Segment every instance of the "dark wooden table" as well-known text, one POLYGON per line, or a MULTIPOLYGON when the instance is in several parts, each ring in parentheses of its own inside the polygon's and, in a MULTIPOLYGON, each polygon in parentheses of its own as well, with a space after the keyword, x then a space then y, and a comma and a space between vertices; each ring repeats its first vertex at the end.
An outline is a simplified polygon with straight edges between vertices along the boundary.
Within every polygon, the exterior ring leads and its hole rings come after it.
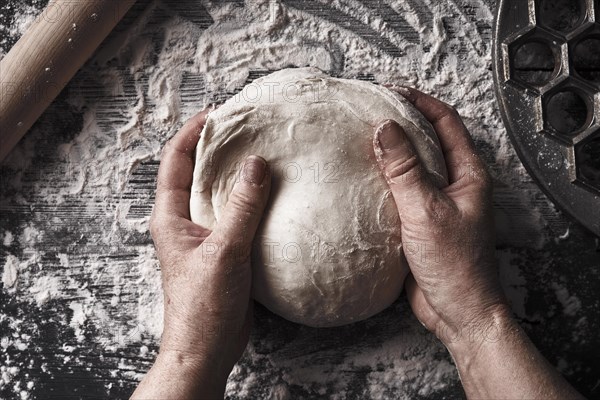
MULTIPOLYGON (((162 58, 191 34, 191 43, 213 24, 211 5, 198 1, 139 1, 95 56, 71 82, 0 169, 0 264, 5 275, 0 293, 0 399, 37 398, 127 398, 156 356, 160 303, 159 270, 146 224, 152 207, 160 147, 205 99, 224 100, 239 88, 210 92, 201 73, 170 74, 170 67, 163 70, 166 79, 157 79, 155 65, 180 66, 177 60, 162 58), (163 102, 155 83, 179 86, 181 110, 166 110, 164 121, 156 120, 163 102), (166 27, 185 23, 194 28, 165 38, 166 27)), ((591 398, 600 397, 600 303, 600 257, 598 240, 556 210, 526 174, 510 148, 505 159, 497 158, 497 148, 507 133, 487 123, 499 116, 496 111, 482 119, 466 118, 470 128, 480 129, 475 138, 496 179, 495 207, 498 217, 498 256, 502 281, 519 321, 545 355, 583 393, 591 398)), ((413 318, 403 295, 393 306, 369 320, 334 329, 312 329, 287 322, 257 305, 252 339, 247 352, 231 376, 228 392, 230 398, 454 398, 464 396, 447 351, 413 318)), ((285 5, 349 30, 390 57, 403 57, 403 51, 359 19, 316 0, 284 1, 285 5)), ((46 1, 0 1, 0 47, 6 52, 18 38, 23 13, 38 14, 46 1)), ((483 57, 489 57, 492 20, 480 8, 494 9, 492 0, 460 1, 454 6, 483 40, 483 57)), ((420 47, 419 33, 385 1, 365 0, 358 3, 410 42, 420 47)), ((440 18, 449 43, 442 54, 468 38, 456 37, 451 19, 456 16, 440 18)), ((415 8, 427 26, 436 18, 436 9, 407 0, 403 3, 415 8)), ((341 73, 348 56, 335 49, 335 42, 329 50, 341 73)), ((268 72, 268 68, 251 69, 247 82, 268 72)), ((242 1, 229 1, 231 7, 246 7, 242 1)), ((356 78, 374 80, 366 70, 356 78)))

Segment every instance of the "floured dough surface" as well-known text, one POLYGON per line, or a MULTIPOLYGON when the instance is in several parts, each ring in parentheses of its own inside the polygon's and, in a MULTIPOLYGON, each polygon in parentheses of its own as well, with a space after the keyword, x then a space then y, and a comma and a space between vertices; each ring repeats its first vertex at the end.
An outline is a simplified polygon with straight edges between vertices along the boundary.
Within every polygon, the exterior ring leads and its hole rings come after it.
POLYGON ((212 230, 217 224, 245 158, 253 153, 266 159, 272 171, 272 187, 270 199, 263 221, 255 238, 252 257, 254 298, 274 312, 291 321, 318 327, 337 326, 368 318, 390 305, 400 294, 409 267, 403 262, 399 217, 386 182, 378 168, 373 148, 373 129, 384 119, 394 119, 405 129, 429 172, 439 186, 447 184, 445 164, 434 129, 415 108, 403 98, 385 88, 367 82, 332 78, 316 69, 302 68, 282 70, 256 80, 209 115, 198 146, 191 200, 191 218, 195 222, 212 230))

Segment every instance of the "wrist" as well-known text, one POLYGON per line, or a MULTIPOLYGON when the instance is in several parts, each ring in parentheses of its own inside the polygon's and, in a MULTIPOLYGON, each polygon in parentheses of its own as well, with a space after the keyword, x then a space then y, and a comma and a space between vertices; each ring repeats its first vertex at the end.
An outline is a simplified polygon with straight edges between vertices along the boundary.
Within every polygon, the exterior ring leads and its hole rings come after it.
POLYGON ((186 364, 188 368, 200 371, 207 370, 215 377, 225 381, 246 346, 247 338, 243 343, 243 347, 239 352, 235 344, 231 342, 229 335, 236 335, 232 328, 228 330, 220 324, 217 328, 206 328, 206 324, 198 324, 195 331, 189 330, 187 326, 182 327, 174 324, 169 324, 164 327, 160 348, 160 355, 164 354, 174 361, 178 360, 186 364))
POLYGON ((474 363, 481 354, 485 352, 485 348, 507 339, 520 329, 513 317, 510 308, 505 304, 499 304, 489 308, 484 314, 469 321, 458 327, 441 327, 440 332, 436 332, 437 336, 447 348, 459 368, 463 367, 467 368, 474 363))
POLYGON ((227 377, 217 374, 205 363, 194 357, 190 357, 184 352, 172 350, 166 350, 162 348, 154 364, 131 397, 133 399, 163 398, 194 399, 198 398, 207 399, 223 399, 227 377))
POLYGON ((202 395, 207 398, 223 398, 226 384, 229 373, 214 365, 215 360, 211 360, 210 357, 199 357, 195 354, 188 354, 187 352, 171 349, 163 349, 161 345, 161 349, 156 361, 155 367, 171 376, 173 380, 180 380, 179 385, 188 395, 202 395))
POLYGON ((447 346, 456 364, 463 387, 468 398, 541 398, 545 399, 582 398, 540 354, 524 332, 513 318, 508 307, 505 305, 489 311, 486 321, 480 321, 470 337, 461 337, 457 340, 448 342, 447 346))

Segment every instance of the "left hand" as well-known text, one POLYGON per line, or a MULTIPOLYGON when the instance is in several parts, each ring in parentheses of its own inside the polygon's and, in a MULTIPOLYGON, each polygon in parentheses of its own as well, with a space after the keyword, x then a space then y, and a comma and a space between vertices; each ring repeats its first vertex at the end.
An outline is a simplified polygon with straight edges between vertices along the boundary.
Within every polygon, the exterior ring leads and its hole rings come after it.
MULTIPOLYGON (((197 387, 179 395, 222 396, 227 377, 247 346, 252 318, 250 253, 253 239, 269 195, 270 177, 265 160, 256 156, 248 157, 217 226, 211 231, 191 221, 189 208, 196 147, 209 110, 205 110, 192 118, 168 143, 163 150, 158 177, 156 200, 150 225, 150 229, 161 265, 164 295, 164 325, 159 358, 154 366, 167 374, 171 368, 187 369, 195 379, 197 387)), ((155 397, 173 397, 173 392, 144 392, 155 397)))

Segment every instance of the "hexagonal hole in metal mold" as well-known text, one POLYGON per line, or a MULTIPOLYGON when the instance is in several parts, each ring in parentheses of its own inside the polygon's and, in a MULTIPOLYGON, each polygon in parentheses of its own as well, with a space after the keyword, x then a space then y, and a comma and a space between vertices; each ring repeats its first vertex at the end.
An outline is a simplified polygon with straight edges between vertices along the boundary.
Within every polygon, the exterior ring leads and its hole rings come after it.
POLYGON ((575 155, 577 174, 577 181, 585 186, 594 190, 600 193, 600 130, 585 140, 575 145, 575 155))
POLYGON ((571 68, 577 77, 596 87, 600 87, 600 25, 596 24, 592 29, 585 32, 578 36, 569 43, 571 68))
POLYGON ((544 131, 561 140, 568 143, 572 143, 575 137, 590 127, 594 121, 594 95, 586 89, 582 87, 572 80, 568 80, 554 88, 550 90, 542 96, 542 110, 544 131))
POLYGON ((557 77, 563 69, 562 60, 563 48, 565 43, 562 39, 540 29, 534 29, 508 45, 510 78, 518 82, 536 88, 542 87, 557 77))
POLYGON ((538 24, 548 29, 559 33, 565 35, 580 27, 586 20, 589 3, 585 0, 536 0, 535 3, 538 24))

